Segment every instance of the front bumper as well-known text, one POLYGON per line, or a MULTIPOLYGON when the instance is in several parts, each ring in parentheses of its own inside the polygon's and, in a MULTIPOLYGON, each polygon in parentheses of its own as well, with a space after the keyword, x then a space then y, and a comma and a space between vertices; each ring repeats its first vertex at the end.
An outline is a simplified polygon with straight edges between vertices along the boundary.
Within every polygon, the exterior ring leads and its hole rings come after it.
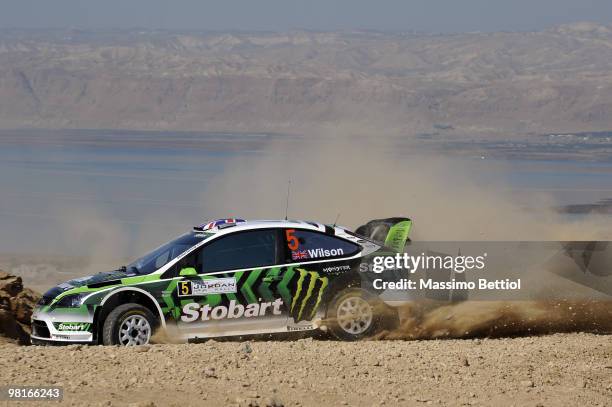
POLYGON ((82 343, 90 343, 94 341, 93 326, 94 319, 92 312, 83 312, 79 309, 71 310, 63 309, 59 310, 43 311, 39 308, 34 311, 32 318, 32 332, 31 337, 34 342, 82 343))

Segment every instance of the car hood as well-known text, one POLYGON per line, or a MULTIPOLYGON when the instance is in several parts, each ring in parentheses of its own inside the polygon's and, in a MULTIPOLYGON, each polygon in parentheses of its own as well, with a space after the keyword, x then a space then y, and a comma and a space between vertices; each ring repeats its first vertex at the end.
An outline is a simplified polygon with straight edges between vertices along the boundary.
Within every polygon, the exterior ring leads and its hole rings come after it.
POLYGON ((87 285, 98 284, 115 280, 120 280, 127 277, 131 277, 135 275, 134 273, 128 273, 123 271, 117 270, 118 271, 102 272, 89 276, 82 277, 70 280, 60 284, 52 288, 45 293, 43 297, 50 300, 56 297, 60 294, 71 289, 87 285))

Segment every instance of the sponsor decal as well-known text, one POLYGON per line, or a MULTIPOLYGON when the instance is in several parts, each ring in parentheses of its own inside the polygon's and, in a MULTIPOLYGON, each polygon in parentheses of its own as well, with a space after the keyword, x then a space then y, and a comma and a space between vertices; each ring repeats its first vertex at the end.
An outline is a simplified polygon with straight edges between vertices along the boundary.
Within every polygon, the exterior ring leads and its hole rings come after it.
POLYGON ((295 251, 299 249, 299 239, 294 235, 295 231, 295 229, 287 229, 285 233, 286 235, 287 244, 288 248, 292 251, 295 251))
POLYGON ((319 273, 306 271, 307 270, 297 269, 299 273, 299 277, 295 294, 292 299, 290 310, 291 315, 296 323, 305 320, 312 320, 321 302, 323 294, 328 285, 328 277, 320 277, 319 273))
POLYGON ((344 252, 342 248, 325 249, 323 248, 300 250, 300 242, 299 238, 295 234, 295 229, 287 229, 285 232, 287 246, 291 252, 292 260, 298 260, 312 258, 331 257, 340 256, 344 254, 344 252))
POLYGON ((339 256, 344 254, 344 252, 342 248, 332 249, 328 249, 319 248, 315 249, 311 249, 307 250, 308 254, 310 258, 331 257, 339 256))
POLYGON ((181 288, 176 282, 163 292, 164 305, 161 309, 167 317, 172 318, 180 322, 192 322, 199 319, 248 318, 259 316, 262 307, 268 316, 275 309, 290 312, 290 317, 293 323, 312 320, 321 306, 324 294, 329 284, 328 279, 316 272, 312 272, 296 267, 258 269, 234 273, 237 285, 237 292, 233 294, 222 294, 209 296, 205 302, 209 305, 199 304, 194 297, 185 296, 179 297, 174 293, 180 292, 181 288), (222 305, 229 308, 226 312, 221 309, 211 312, 214 307, 222 305), (277 298, 281 299, 282 308, 274 308, 274 303, 277 298), (241 315, 239 304, 244 304, 244 310, 241 315), (237 302, 230 306, 232 299, 237 302))
POLYGON ((56 322, 55 321, 54 326, 58 331, 71 331, 88 332, 90 329, 91 325, 90 323, 72 322, 56 322))
POLYGON ((229 218, 225 219, 221 219, 212 221, 208 223, 199 225, 198 228, 204 231, 212 229, 216 227, 240 223, 244 223, 245 221, 244 219, 232 218, 229 218))
POLYGON ((293 332, 296 331, 306 331, 314 329, 313 325, 307 325, 303 326, 287 326, 287 331, 293 332))
POLYGON ((297 250, 291 252, 292 260, 298 260, 307 259, 310 257, 309 256, 306 250, 297 250))
POLYGON ((67 340, 71 339, 71 337, 67 335, 52 335, 52 338, 55 339, 62 339, 67 340))
POLYGON ((268 302, 252 303, 245 306, 236 302, 235 300, 231 300, 228 306, 220 305, 212 307, 208 304, 190 303, 183 306, 182 310, 181 321, 189 323, 199 320, 204 321, 215 320, 247 318, 262 317, 268 315, 269 311, 273 315, 280 315, 282 311, 280 308, 283 304, 283 300, 279 298, 272 302, 268 302))
POLYGON ((207 280, 194 280, 180 281, 178 284, 178 297, 195 296, 202 296, 212 294, 218 294, 237 293, 237 285, 235 277, 229 278, 222 278, 207 280))
POLYGON ((350 266, 346 265, 342 265, 340 266, 330 266, 322 269, 324 270, 321 271, 326 272, 345 271, 346 271, 350 270, 350 266))

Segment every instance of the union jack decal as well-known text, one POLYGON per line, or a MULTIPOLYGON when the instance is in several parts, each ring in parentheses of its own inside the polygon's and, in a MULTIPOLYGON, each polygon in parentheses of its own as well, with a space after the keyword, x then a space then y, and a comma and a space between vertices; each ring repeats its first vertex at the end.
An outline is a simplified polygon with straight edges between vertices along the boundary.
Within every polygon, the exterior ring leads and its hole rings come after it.
POLYGON ((295 251, 292 251, 292 259, 295 260, 305 259, 309 258, 309 256, 306 250, 299 250, 295 251))
POLYGON ((220 219, 209 222, 205 224, 202 224, 196 228, 203 231, 215 228, 224 225, 235 224, 240 223, 246 221, 244 219, 234 218, 228 218, 224 219, 220 219))

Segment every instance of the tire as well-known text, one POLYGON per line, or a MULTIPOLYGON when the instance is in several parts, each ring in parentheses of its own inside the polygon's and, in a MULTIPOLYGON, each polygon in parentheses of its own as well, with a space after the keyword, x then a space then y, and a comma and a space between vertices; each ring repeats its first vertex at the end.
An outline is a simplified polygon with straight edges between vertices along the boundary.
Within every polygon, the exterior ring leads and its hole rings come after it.
POLYGON ((338 339, 346 341, 354 341, 369 338, 386 329, 397 319, 397 314, 375 296, 362 289, 354 288, 349 288, 341 291, 333 297, 328 308, 326 317, 331 334, 338 339))
POLYGON ((133 303, 128 303, 116 307, 107 317, 104 323, 102 333, 102 341, 104 345, 136 346, 148 344, 158 323, 157 319, 149 309, 141 305, 133 303))

